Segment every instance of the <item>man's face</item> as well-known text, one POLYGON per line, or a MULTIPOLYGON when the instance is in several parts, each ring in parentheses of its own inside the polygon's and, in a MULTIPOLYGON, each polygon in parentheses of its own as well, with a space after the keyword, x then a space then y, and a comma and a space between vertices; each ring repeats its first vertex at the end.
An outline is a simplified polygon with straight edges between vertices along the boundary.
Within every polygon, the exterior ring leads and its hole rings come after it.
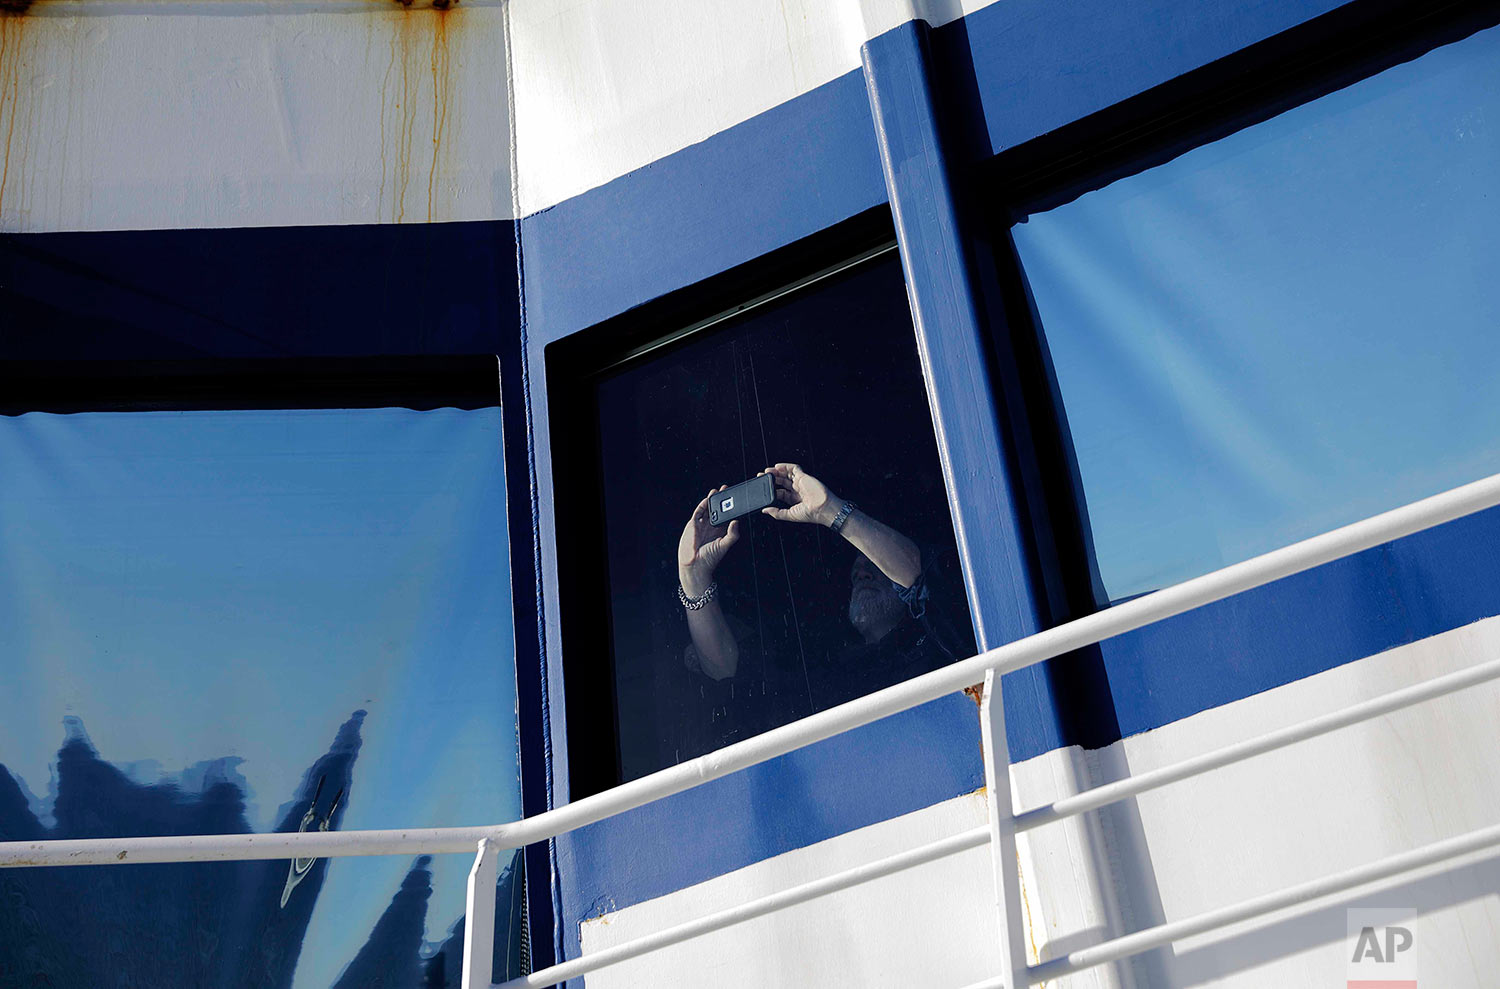
POLYGON ((873 630, 881 635, 893 628, 905 613, 906 607, 897 594, 895 584, 862 554, 857 554, 851 570, 851 595, 848 614, 850 622, 860 634, 868 637, 873 630))

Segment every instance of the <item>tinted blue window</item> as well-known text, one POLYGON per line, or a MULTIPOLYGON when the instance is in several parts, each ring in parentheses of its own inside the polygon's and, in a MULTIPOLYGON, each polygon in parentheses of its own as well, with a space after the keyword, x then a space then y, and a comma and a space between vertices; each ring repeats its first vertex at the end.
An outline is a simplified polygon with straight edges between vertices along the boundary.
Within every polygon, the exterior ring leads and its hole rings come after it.
MULTIPOLYGON (((519 818, 514 674, 498 408, 423 412, 395 409, 51 415, 30 413, 0 423, 0 839, 476 825, 519 818)), ((462 938, 449 937, 464 911, 467 856, 0 871, 0 984, 215 986, 456 985, 462 938)), ((519 931, 516 875, 507 869, 498 921, 502 971, 516 972, 519 931)))
POLYGON ((1490 29, 1019 223, 1013 232, 1050 350, 1075 451, 1105 597, 1114 600, 1157 588, 1500 470, 1500 65, 1500 29, 1490 29))

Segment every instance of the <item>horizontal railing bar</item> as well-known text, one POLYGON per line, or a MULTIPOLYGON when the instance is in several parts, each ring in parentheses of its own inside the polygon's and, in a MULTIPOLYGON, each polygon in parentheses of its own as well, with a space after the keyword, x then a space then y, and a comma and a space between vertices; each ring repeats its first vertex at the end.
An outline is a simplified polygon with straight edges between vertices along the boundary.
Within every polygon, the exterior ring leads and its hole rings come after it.
POLYGON ((980 827, 872 863, 868 863, 644 936, 619 945, 588 954, 497 985, 492 989, 534 989, 558 984, 578 976, 830 894, 987 844, 989 839, 989 827, 980 827))
POLYGON ((1164 767, 1139 773, 1118 781, 1103 785, 1015 815, 1015 826, 1018 831, 1026 831, 1129 798, 1144 792, 1352 725, 1500 677, 1500 658, 1400 689, 1361 703, 1164 767))
MULTIPOLYGON (((1035 984, 1133 956, 1181 940, 1268 915, 1284 909, 1431 866, 1500 845, 1500 824, 1446 839, 1344 871, 1180 920, 1162 924, 1073 952, 1028 968, 1028 983, 1035 984)), ((966 989, 1003 989, 1005 980, 997 978, 970 985, 966 989)))
POLYGON ((0 868, 239 861, 357 856, 462 853, 472 855, 479 840, 494 835, 496 827, 482 827, 169 836, 0 842, 0 868))
POLYGON ((196 836, 156 839, 98 839, 0 843, 0 867, 55 865, 115 864, 152 848, 155 857, 144 861, 187 861, 458 852, 470 853, 480 838, 489 838, 502 848, 511 849, 546 840, 688 789, 949 694, 981 680, 988 669, 1009 673, 1279 579, 1499 504, 1500 474, 1480 480, 1183 582, 1004 645, 657 772, 519 821, 486 828, 418 829, 402 832, 314 832, 259 836, 196 836), (177 842, 178 856, 165 858, 164 847, 142 842, 177 842), (281 846, 248 841, 251 837, 280 840, 281 846))

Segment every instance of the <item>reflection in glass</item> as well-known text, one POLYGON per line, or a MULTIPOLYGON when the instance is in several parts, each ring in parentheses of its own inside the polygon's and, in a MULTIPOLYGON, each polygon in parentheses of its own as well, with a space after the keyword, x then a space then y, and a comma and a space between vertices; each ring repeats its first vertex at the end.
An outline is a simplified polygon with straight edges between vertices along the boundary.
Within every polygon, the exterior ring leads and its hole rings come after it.
MULTIPOLYGON (((381 410, 24 415, 0 423, 0 669, 0 840, 465 825, 511 820, 520 815, 498 410, 381 410)), ((0 984, 202 986, 457 985, 468 858, 440 856, 0 871, 0 984)), ((519 970, 519 872, 513 862, 498 890, 497 972, 519 970)))
POLYGON ((629 780, 972 654, 973 640, 899 264, 892 251, 615 371, 599 382, 597 395, 620 777, 629 780))
POLYGON ((1037 216, 1012 228, 1051 354, 1074 446, 1105 596, 1116 600, 1171 583, 1500 470, 1500 194, 1500 29, 1489 29, 1037 216))

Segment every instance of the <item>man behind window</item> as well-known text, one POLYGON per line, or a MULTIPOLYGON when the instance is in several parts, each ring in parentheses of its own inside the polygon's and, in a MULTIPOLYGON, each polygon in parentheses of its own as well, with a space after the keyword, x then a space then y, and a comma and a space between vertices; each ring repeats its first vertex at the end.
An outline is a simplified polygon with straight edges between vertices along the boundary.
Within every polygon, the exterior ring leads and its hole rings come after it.
MULTIPOLYGON (((832 493, 824 484, 797 464, 779 463, 761 472, 773 476, 777 504, 761 510, 777 522, 823 525, 844 538, 855 550, 847 617, 854 634, 845 643, 817 643, 806 661, 807 688, 813 710, 820 710, 932 670, 973 653, 973 643, 964 624, 950 613, 963 606, 963 596, 950 586, 936 550, 924 550, 906 536, 832 493)), ((741 537, 743 521, 736 520, 725 527, 712 527, 707 518, 712 489, 696 506, 680 537, 677 556, 680 591, 692 641, 686 652, 687 665, 716 681, 731 681, 739 670, 742 643, 720 604, 714 572, 741 537)), ((797 712, 781 712, 773 723, 789 721, 797 712)))

